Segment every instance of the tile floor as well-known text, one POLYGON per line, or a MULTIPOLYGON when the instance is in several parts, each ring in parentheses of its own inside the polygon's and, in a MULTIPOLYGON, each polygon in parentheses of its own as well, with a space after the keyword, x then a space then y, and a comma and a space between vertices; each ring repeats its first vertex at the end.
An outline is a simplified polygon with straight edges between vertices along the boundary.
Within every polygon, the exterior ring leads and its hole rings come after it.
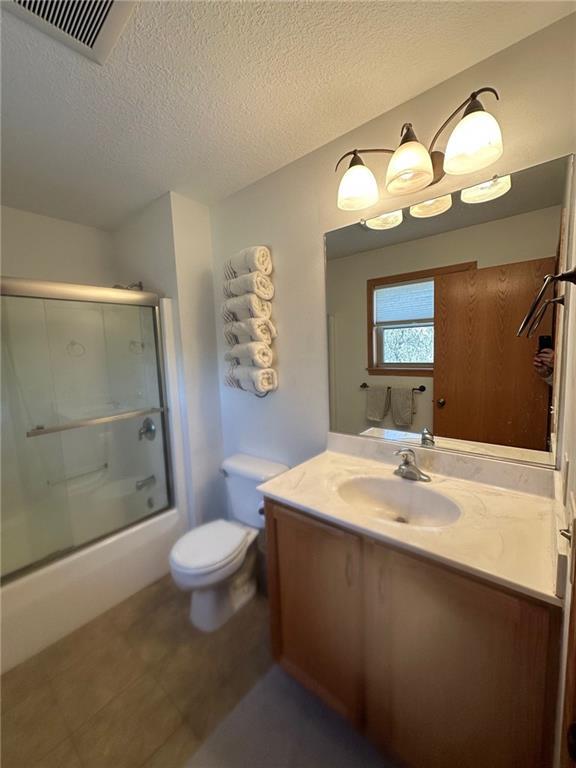
POLYGON ((2 676, 2 768, 182 768, 215 727, 270 667, 267 602, 258 596, 218 632, 207 635, 195 630, 188 621, 189 596, 176 590, 169 577, 165 577, 2 676))

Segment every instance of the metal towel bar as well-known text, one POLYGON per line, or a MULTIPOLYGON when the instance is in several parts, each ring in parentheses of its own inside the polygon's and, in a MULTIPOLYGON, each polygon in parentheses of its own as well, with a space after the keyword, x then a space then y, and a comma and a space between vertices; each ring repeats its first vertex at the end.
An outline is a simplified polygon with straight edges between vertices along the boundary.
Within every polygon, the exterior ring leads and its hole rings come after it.
MULTIPOLYGON (((412 391, 415 392, 421 393, 426 391, 426 386, 424 385, 419 385, 421 386, 412 388, 412 391)), ((364 390, 369 388, 369 385, 365 382, 363 382, 360 386, 360 388, 364 390)), ((387 388, 390 389, 390 387, 387 388)))

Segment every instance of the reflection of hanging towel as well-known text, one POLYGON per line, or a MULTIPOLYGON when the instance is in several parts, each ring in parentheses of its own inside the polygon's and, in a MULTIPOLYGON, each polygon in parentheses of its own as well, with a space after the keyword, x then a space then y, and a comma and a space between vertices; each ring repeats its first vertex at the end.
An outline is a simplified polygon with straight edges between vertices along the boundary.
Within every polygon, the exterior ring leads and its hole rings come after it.
POLYGON ((366 419, 369 421, 380 422, 384 419, 390 408, 390 387, 375 386, 366 390, 366 419))
POLYGON ((391 406, 392 418, 395 425, 399 427, 412 425, 414 410, 414 394, 412 388, 392 388, 391 393, 391 406))

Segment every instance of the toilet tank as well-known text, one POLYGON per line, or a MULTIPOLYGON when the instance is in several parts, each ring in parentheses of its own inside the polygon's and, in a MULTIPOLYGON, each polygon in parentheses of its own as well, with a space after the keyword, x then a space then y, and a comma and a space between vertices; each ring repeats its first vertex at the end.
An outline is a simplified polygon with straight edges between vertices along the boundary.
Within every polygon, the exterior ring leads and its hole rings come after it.
POLYGON ((288 470, 289 466, 245 454, 235 454, 224 460, 222 464, 222 470, 225 475, 231 513, 232 518, 246 525, 256 528, 264 527, 264 516, 260 513, 263 503, 263 496, 255 490, 260 484, 288 470))

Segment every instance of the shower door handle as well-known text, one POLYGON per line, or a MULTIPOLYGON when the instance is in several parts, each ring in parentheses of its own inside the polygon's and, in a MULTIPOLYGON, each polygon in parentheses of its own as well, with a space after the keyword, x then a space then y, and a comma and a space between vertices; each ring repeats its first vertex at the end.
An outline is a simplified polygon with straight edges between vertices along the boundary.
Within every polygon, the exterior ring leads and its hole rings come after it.
POLYGON ((156 413, 163 413, 164 408, 152 408, 133 411, 128 411, 107 416, 71 421, 58 425, 46 427, 40 425, 26 432, 26 437, 36 437, 42 435, 56 433, 73 429, 109 423, 145 416, 156 413))

